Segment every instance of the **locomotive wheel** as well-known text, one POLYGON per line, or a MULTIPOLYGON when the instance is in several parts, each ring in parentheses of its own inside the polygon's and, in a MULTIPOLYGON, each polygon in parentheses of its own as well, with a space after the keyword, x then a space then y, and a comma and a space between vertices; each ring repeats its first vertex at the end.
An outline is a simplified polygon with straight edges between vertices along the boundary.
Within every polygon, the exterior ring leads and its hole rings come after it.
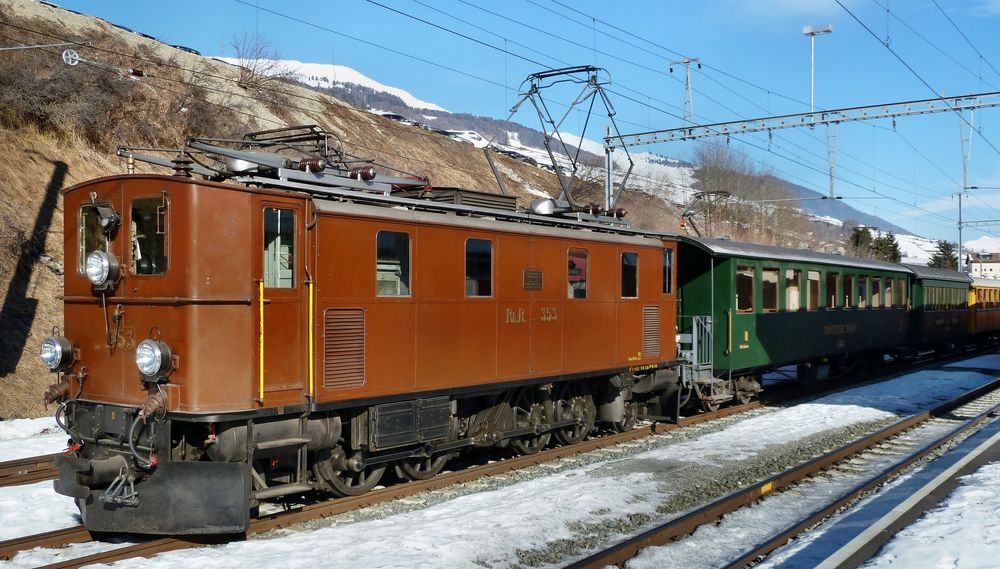
POLYGON ((440 473, 443 468, 452 455, 444 453, 428 457, 415 457, 397 462, 394 466, 396 474, 403 479, 411 481, 427 480, 440 473))
POLYGON ((750 391, 742 391, 738 390, 736 393, 737 399, 740 404, 748 404, 754 399, 755 393, 750 391))
POLYGON ((571 445, 584 440, 594 426, 597 410, 592 395, 586 392, 585 387, 574 383, 565 383, 560 391, 560 396, 555 400, 556 420, 577 419, 577 424, 559 429, 554 432, 556 440, 563 445, 571 445))
POLYGON ((385 465, 377 465, 379 466, 368 467, 359 472, 349 470, 341 471, 335 471, 333 476, 328 481, 334 493, 340 496, 357 496, 367 492, 376 486, 381 479, 386 469, 385 465))
MULTIPOLYGON (((521 390, 517 397, 513 410, 516 426, 521 427, 529 426, 538 427, 546 422, 546 399, 539 392, 532 390, 521 390)), ((551 439, 551 432, 546 432, 524 435, 511 439, 510 444, 513 449, 520 454, 527 455, 537 453, 548 445, 551 439)))
POLYGON ((385 465, 370 466, 358 471, 349 468, 337 467, 345 463, 343 449, 338 448, 328 453, 327 457, 316 462, 313 467, 314 472, 319 480, 325 484, 327 490, 339 496, 357 496, 367 492, 376 486, 381 479, 386 469, 385 465))
POLYGON ((638 403, 631 401, 625 403, 624 418, 622 421, 614 421, 610 424, 614 430, 618 432, 624 432, 632 430, 634 427, 636 422, 638 411, 638 403))
POLYGON ((714 412, 719 410, 721 403, 717 401, 700 400, 701 407, 703 411, 708 412, 714 412))

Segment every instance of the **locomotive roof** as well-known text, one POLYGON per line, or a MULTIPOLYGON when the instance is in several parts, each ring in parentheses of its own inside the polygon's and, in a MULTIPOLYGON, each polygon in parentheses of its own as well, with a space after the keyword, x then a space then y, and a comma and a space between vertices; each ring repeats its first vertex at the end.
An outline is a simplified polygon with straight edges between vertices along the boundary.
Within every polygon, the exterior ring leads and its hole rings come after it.
MULTIPOLYGON (((490 231, 499 229, 498 221, 502 222, 504 230, 518 233, 556 235, 572 238, 599 241, 651 245, 650 240, 677 239, 676 235, 590 221, 585 214, 578 217, 539 215, 524 211, 515 211, 478 206, 472 206, 407 197, 361 192, 356 190, 327 188, 322 195, 298 194, 304 199, 312 199, 318 211, 427 223, 475 228, 490 231)), ((207 186, 237 191, 289 195, 289 191, 283 188, 254 187, 228 181, 220 182, 159 174, 120 174, 88 180, 61 190, 62 194, 78 191, 91 185, 112 181, 143 180, 207 186)))
POLYGON ((949 269, 912 264, 901 264, 908 268, 920 279, 929 279, 968 283, 973 282, 973 278, 963 273, 949 269))
MULTIPOLYGON (((583 221, 575 221, 519 212, 492 211, 476 207, 476 215, 444 215, 442 211, 467 213, 474 210, 452 205, 405 198, 396 198, 424 207, 414 208, 389 207, 316 198, 314 202, 318 211, 345 215, 389 219, 405 222, 430 223, 488 231, 504 230, 516 233, 557 236, 585 240, 635 244, 649 246, 674 237, 658 233, 603 226, 583 221), (503 222, 503 226, 498 225, 498 221, 503 222)), ((388 202, 401 205, 400 201, 388 202)))
POLYGON ((912 269, 907 266, 874 259, 866 259, 812 251, 807 249, 795 249, 722 239, 713 239, 690 237, 680 237, 679 241, 688 242, 715 256, 726 257, 737 257, 815 263, 869 269, 873 270, 912 273, 912 269))

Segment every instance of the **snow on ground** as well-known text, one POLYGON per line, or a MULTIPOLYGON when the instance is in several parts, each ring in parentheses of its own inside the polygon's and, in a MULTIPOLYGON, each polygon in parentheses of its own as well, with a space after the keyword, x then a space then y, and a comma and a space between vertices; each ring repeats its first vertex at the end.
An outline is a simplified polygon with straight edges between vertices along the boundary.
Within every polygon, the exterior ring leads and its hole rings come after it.
POLYGON ((19 419, 7 421, 0 421, 0 461, 7 461, 22 458, 26 458, 59 452, 66 448, 67 436, 56 424, 52 417, 34 419, 19 419))
POLYGON ((0 489, 0 541, 77 525, 82 522, 73 499, 54 493, 52 481, 43 481, 31 484, 0 489))
MULTIPOLYGON (((140 559, 118 563, 120 567, 185 568, 194 563, 205 568, 271 563, 285 567, 309 567, 329 562, 331 547, 338 562, 344 566, 387 567, 507 567, 519 564, 518 551, 540 548, 559 539, 573 540, 580 525, 614 521, 625 514, 655 514, 657 504, 670 493, 669 485, 657 480, 653 469, 676 468, 677 463, 719 462, 737 460, 768 447, 802 439, 830 429, 880 419, 934 405, 956 393, 990 381, 993 375, 971 371, 967 368, 1000 369, 1000 356, 984 356, 956 364, 950 372, 921 371, 876 385, 859 387, 805 404, 757 416, 734 424, 730 428, 624 459, 600 462, 496 489, 463 496, 419 510, 351 524, 346 523, 210 548, 169 553, 150 560, 140 559), (607 467, 614 463, 621 474, 609 480, 607 467)), ((0 490, 0 527, 13 528, 7 535, 23 535, 35 530, 17 529, 23 522, 23 504, 31 504, 48 526, 77 523, 71 501, 34 485, 0 490)), ((9 566, 26 567, 52 561, 53 551, 34 551, 20 554, 9 566)), ((681 547, 718 548, 718 536, 700 544, 681 547)), ((17 438, 0 441, 0 451, 10 443, 17 438)))
POLYGON ((1000 518, 996 515, 1000 508, 1000 463, 993 463, 962 479, 962 484, 938 507, 898 534, 871 560, 863 568, 903 567, 989 568, 997 566, 1000 555, 1000 518))

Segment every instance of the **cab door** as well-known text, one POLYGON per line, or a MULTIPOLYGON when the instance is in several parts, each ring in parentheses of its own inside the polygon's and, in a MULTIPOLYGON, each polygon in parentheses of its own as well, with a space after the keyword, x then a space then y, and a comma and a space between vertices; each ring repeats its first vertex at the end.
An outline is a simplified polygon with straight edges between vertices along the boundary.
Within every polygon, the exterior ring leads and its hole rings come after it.
POLYGON ((304 230, 304 210, 302 202, 297 200, 286 200, 273 196, 255 196, 256 231, 254 247, 256 252, 256 279, 258 323, 258 370, 257 399, 264 406, 300 404, 307 402, 307 350, 308 296, 304 264, 308 257, 308 245, 304 230))

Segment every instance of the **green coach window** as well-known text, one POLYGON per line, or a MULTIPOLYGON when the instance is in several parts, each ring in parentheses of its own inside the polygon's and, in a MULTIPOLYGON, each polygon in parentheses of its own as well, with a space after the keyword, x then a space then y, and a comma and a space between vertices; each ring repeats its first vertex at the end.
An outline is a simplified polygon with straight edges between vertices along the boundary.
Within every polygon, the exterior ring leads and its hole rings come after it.
POLYGON ((872 308, 879 308, 881 305, 881 278, 877 277, 873 277, 872 280, 871 300, 871 304, 872 308))
POLYGON ((738 312, 752 312, 754 307, 754 300, 753 296, 754 290, 754 268, 741 266, 737 268, 736 281, 736 308, 738 312))
POLYGON ((857 293, 858 295, 858 308, 867 308, 869 304, 868 297, 868 277, 864 275, 859 276, 857 293))
POLYGON ((843 285, 843 308, 852 308, 854 305, 853 300, 855 276, 853 275, 845 275, 843 285))
POLYGON ((826 296, 827 300, 827 308, 832 309, 837 308, 838 286, 839 274, 831 272, 826 274, 826 280, 827 292, 826 296))
POLYGON ((801 307, 801 272, 797 270, 787 269, 785 274, 786 306, 786 310, 791 311, 798 311, 801 307))
POLYGON ((778 269, 763 269, 762 274, 762 310, 765 312, 773 312, 778 310, 778 285, 779 273, 778 269))
POLYGON ((821 300, 820 289, 820 271, 807 271, 807 310, 816 310, 820 305, 821 300))

